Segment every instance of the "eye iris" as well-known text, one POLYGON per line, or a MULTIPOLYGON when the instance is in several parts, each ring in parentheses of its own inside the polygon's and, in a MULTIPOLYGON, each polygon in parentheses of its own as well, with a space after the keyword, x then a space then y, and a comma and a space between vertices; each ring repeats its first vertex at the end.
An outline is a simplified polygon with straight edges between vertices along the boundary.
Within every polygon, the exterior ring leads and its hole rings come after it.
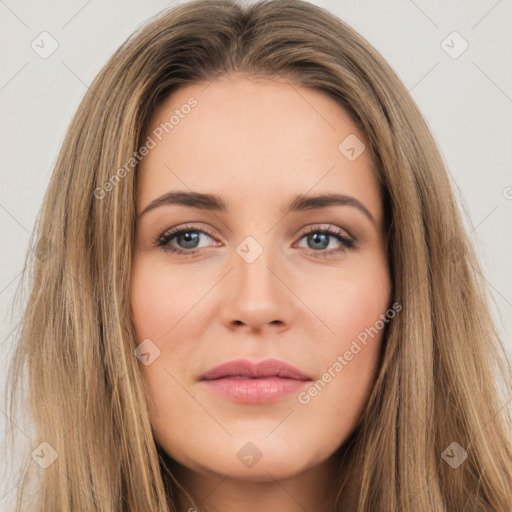
POLYGON ((184 232, 186 233, 179 234, 176 238, 177 242, 181 247, 180 240, 184 240, 186 245, 187 244, 193 243, 192 244, 191 246, 187 245, 183 248, 192 248, 192 249, 196 247, 199 239, 199 234, 196 232, 184 232))
POLYGON ((322 249, 327 247, 328 245, 328 239, 330 235, 329 235, 325 233, 315 233, 311 235, 309 235, 309 240, 313 239, 315 243, 319 241, 319 239, 321 239, 320 241, 321 247, 316 246, 316 248, 320 248, 322 249))

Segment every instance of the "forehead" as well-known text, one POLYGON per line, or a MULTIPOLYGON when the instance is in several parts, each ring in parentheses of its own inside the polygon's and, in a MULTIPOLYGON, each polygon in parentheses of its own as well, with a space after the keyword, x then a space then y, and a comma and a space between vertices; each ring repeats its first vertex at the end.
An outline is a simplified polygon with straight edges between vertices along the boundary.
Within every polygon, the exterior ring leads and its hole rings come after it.
POLYGON ((271 203, 281 203, 293 195, 328 191, 352 194, 371 204, 368 207, 377 219, 380 215, 380 192, 368 141, 346 111, 331 98, 322 92, 303 87, 283 79, 250 79, 241 75, 231 75, 212 82, 187 85, 172 93, 153 113, 146 134, 156 144, 142 160, 138 172, 138 199, 142 207, 160 194, 175 189, 215 193, 233 201, 250 195, 271 203))

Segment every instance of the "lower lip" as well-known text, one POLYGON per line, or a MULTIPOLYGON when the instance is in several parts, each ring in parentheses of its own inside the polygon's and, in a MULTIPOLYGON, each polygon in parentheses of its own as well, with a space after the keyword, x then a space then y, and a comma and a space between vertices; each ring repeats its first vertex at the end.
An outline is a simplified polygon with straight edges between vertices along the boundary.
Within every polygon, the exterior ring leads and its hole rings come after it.
POLYGON ((271 377, 269 378, 249 379, 223 378, 211 380, 203 380, 207 387, 215 393, 239 402, 252 403, 262 403, 275 401, 285 396, 298 391, 312 381, 306 380, 299 380, 287 378, 271 377))

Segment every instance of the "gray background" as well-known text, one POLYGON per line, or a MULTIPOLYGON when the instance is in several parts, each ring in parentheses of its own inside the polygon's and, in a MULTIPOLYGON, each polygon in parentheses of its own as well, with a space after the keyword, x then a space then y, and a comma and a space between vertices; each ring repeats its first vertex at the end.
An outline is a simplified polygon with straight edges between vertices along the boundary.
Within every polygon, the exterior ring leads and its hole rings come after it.
MULTIPOLYGON (((459 192, 458 200, 467 210, 466 224, 480 256, 498 328, 504 339, 508 351, 512 354, 512 69, 512 0, 494 0, 431 2, 417 0, 351 1, 318 0, 311 2, 328 9, 347 22, 369 41, 388 61, 406 85, 425 116, 459 192), (470 46, 461 55, 454 58, 463 48, 463 40, 450 36, 456 30, 470 46)), ((126 38, 146 20, 173 3, 168 1, 74 0, 70 1, 0 0, 0 42, 3 48, 0 70, 0 160, 1 166, 0 207, 1 245, 0 260, 1 370, 0 389, 4 388, 6 367, 15 341, 8 334, 12 325, 9 310, 31 231, 66 129, 88 86, 108 58, 126 38), (56 51, 44 60, 31 46, 34 40, 40 47, 43 30, 59 43, 56 51)), ((9 479, 0 489, 0 510, 10 510, 16 482, 9 479)), ((0 405, 0 428, 8 421, 3 401, 0 405)), ((7 467, 0 465, 0 483, 7 467)), ((50 48, 50 39, 45 39, 45 49, 50 48)))

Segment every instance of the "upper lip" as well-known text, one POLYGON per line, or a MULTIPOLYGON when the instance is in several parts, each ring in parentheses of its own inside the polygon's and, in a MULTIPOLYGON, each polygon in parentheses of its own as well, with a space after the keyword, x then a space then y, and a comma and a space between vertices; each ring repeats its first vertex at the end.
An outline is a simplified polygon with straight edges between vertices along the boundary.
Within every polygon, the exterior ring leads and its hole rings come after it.
POLYGON ((241 376, 250 378, 277 377, 294 379, 299 380, 311 380, 310 377, 293 366, 283 361, 275 359, 268 359, 255 364, 246 359, 238 359, 226 362, 212 369, 201 375, 200 380, 212 380, 227 377, 241 376))

